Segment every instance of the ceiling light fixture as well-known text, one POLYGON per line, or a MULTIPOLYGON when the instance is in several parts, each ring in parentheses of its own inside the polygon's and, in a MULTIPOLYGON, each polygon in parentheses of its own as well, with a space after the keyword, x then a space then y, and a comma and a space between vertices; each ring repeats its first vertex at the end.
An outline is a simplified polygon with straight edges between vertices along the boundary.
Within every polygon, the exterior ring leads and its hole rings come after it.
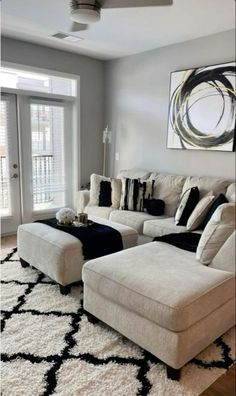
POLYGON ((74 22, 84 24, 89 24, 97 22, 100 20, 100 15, 101 7, 99 3, 95 2, 90 4, 82 3, 76 3, 76 7, 73 7, 73 1, 72 4, 71 18, 74 22))

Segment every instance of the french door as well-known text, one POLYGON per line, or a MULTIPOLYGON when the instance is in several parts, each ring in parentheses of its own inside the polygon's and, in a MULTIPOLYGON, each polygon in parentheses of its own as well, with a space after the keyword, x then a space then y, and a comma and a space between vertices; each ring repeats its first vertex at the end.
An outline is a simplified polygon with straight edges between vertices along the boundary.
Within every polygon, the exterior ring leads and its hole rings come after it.
POLYGON ((67 205, 72 206, 72 161, 71 154, 72 150, 71 121, 71 113, 70 104, 53 100, 47 100, 18 95, 16 99, 15 95, 3 95, 1 102, 1 137, 3 148, 3 159, 1 158, 1 191, 2 234, 15 232, 20 223, 30 222, 40 218, 52 217, 59 208, 67 205), (20 162, 18 158, 19 151, 20 162))

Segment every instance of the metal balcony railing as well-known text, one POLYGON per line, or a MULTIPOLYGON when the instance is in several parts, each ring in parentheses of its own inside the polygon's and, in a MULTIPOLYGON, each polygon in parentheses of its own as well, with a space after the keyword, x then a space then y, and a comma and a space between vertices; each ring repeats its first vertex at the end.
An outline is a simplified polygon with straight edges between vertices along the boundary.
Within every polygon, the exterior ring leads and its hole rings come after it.
POLYGON ((34 204, 40 204, 52 202, 54 198, 50 190, 53 182, 53 176, 54 172, 53 167, 53 155, 35 155, 32 157, 33 175, 33 200, 34 204))
MULTIPOLYGON (((54 174, 54 170, 53 155, 34 155, 32 158, 33 184, 33 200, 34 204, 40 204, 49 203, 54 200, 54 195, 51 190, 52 189, 54 174)), ((6 156, 0 156, 0 209, 7 209, 10 207, 9 186, 9 178, 8 171, 7 160, 6 156)))

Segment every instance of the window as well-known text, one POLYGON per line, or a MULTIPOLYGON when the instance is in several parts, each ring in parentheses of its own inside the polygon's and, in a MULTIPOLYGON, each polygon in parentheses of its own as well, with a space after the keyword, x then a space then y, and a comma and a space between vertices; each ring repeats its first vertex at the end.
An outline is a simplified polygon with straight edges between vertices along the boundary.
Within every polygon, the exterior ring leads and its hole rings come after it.
POLYGON ((65 205, 65 170, 64 147, 64 109, 63 105, 48 105, 37 103, 31 103, 31 129, 32 151, 32 166, 33 188, 33 211, 55 208, 65 205))
POLYGON ((1 86, 7 88, 19 89, 24 90, 41 92, 75 97, 77 93, 77 85, 76 80, 54 76, 38 73, 30 72, 8 68, 2 67, 0 72, 1 80, 1 86))

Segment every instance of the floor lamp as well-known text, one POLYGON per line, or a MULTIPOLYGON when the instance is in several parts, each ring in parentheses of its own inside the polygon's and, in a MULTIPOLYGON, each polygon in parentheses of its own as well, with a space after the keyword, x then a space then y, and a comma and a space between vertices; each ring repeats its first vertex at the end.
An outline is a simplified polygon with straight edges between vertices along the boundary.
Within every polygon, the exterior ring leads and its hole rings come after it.
POLYGON ((110 144, 111 144, 111 131, 108 130, 108 125, 103 132, 103 176, 105 176, 106 170, 107 151, 107 145, 110 144))

